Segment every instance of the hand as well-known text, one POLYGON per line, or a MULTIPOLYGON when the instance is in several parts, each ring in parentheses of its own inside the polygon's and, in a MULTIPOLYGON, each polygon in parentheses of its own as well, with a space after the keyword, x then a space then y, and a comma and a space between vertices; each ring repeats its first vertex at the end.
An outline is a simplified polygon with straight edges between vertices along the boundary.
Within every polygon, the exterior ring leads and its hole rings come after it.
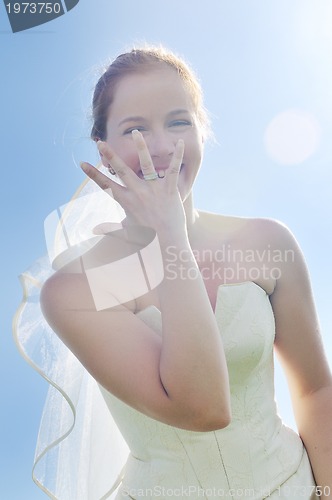
MULTIPOLYGON (((185 215, 182 201, 177 186, 184 150, 184 142, 180 139, 177 143, 169 166, 162 179, 157 178, 152 180, 140 179, 124 161, 112 151, 107 143, 98 141, 98 148, 100 152, 122 181, 124 186, 119 185, 90 164, 85 162, 80 165, 83 171, 104 190, 118 202, 136 223, 150 227, 157 231, 185 228, 185 215)), ((148 148, 141 133, 135 130, 132 134, 137 150, 141 168, 144 176, 156 173, 148 148)))

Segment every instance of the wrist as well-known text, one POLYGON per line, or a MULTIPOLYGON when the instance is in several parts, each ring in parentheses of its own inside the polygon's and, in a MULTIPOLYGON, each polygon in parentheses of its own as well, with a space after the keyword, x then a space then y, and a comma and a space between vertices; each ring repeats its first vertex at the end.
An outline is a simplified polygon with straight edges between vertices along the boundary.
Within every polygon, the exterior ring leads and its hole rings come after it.
POLYGON ((172 245, 180 248, 189 246, 189 241, 187 231, 185 226, 183 227, 167 226, 169 227, 163 227, 157 228, 156 232, 160 245, 162 249, 168 246, 168 245, 172 245))

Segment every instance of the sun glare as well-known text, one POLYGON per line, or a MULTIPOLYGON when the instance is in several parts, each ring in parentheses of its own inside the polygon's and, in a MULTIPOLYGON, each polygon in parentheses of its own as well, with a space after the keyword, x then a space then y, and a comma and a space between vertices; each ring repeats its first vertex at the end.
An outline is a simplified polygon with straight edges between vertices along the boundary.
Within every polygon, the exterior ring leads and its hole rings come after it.
POLYGON ((269 123, 265 131, 264 140, 266 151, 273 160, 283 165, 294 165, 302 163, 315 153, 320 143, 321 129, 319 122, 311 113, 298 109, 290 109, 277 114, 269 123))

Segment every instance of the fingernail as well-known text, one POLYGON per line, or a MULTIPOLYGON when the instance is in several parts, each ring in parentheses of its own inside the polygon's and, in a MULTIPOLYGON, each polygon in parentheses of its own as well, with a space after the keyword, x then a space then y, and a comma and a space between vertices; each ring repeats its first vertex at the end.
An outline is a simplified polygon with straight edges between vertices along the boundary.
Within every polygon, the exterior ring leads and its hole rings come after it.
POLYGON ((86 169, 86 165, 85 162, 80 162, 80 166, 83 171, 87 170, 86 169))
POLYGON ((103 149, 105 146, 105 142, 104 142, 100 140, 97 141, 97 146, 100 151, 102 147, 103 149))
POLYGON ((132 135, 135 136, 140 136, 141 135, 139 131, 136 129, 135 128, 132 132, 132 135))

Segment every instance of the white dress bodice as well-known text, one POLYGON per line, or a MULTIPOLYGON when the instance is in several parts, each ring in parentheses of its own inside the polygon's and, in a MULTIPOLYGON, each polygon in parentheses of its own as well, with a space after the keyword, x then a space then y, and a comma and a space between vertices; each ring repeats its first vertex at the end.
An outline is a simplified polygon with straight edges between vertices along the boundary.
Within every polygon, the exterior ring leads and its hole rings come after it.
MULTIPOLYGON (((314 484, 306 453, 301 440, 295 432, 284 425, 278 415, 274 395, 273 347, 275 335, 274 316, 268 295, 261 287, 251 281, 237 284, 219 286, 215 314, 225 351, 229 374, 231 396, 232 418, 230 425, 223 429, 209 432, 199 432, 180 429, 153 419, 127 405, 101 387, 102 394, 114 419, 129 447, 130 452, 121 486, 117 498, 185 498, 210 500, 221 497, 236 499, 246 497, 246 489, 248 498, 259 500, 275 492, 277 498, 282 498, 281 489, 289 484, 291 489, 284 497, 297 498, 295 479, 301 485, 308 483, 307 497, 301 494, 298 498, 315 498, 309 488, 314 484)), ((161 335, 161 313, 156 307, 151 306, 137 314, 143 321, 161 335)))

